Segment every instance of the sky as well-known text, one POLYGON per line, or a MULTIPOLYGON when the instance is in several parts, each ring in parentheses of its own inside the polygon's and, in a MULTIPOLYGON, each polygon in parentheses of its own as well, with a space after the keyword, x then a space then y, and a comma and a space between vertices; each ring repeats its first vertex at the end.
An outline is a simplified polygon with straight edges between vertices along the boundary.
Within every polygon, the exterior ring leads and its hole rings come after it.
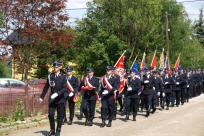
MULTIPOLYGON (((200 10, 201 6, 204 6, 204 0, 177 0, 177 2, 183 2, 183 4, 186 10, 189 15, 189 18, 194 21, 196 19, 198 19, 199 12, 199 8, 200 10)), ((85 13, 86 15, 86 9, 82 9, 78 10, 67 10, 68 13, 70 17, 69 24, 70 22, 70 25, 74 24, 74 22, 76 19, 76 18, 80 19, 86 16, 85 13)), ((67 9, 84 8, 88 7, 86 5, 86 3, 89 1, 93 1, 91 0, 68 0, 67 5, 67 9)))

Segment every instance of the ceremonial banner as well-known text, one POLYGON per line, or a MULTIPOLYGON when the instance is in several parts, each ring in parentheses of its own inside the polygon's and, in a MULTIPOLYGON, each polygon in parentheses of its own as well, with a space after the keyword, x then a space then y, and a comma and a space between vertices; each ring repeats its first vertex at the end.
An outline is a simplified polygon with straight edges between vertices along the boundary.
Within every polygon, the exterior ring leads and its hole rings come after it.
POLYGON ((152 59, 151 66, 155 68, 153 69, 156 70, 156 49, 152 59))
POLYGON ((172 75, 172 71, 170 65, 168 57, 166 55, 165 67, 168 71, 169 74, 172 75))
POLYGON ((180 67, 180 53, 179 55, 176 62, 174 66, 175 69, 179 69, 180 67))
POLYGON ((146 68, 145 59, 145 57, 146 55, 144 51, 143 57, 141 63, 140 69, 142 69, 146 68))
POLYGON ((160 64, 159 69, 164 69, 165 68, 164 64, 165 66, 164 61, 164 49, 163 49, 161 54, 160 57, 160 64))

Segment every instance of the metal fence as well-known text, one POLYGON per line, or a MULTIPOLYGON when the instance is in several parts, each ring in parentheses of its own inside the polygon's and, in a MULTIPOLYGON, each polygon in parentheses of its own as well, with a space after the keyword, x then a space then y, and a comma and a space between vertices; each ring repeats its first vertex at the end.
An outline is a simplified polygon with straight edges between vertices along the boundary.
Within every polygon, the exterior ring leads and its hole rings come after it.
POLYGON ((26 114, 26 116, 37 114, 39 112, 41 112, 43 114, 48 112, 48 96, 50 92, 50 90, 49 89, 42 103, 39 102, 39 98, 41 94, 45 83, 37 84, 34 83, 27 86, 21 87, 11 87, 6 90, 8 91, 1 91, 0 89, 0 117, 6 117, 9 115, 10 115, 16 110, 17 106, 16 107, 17 102, 17 98, 20 98, 24 103, 26 114))

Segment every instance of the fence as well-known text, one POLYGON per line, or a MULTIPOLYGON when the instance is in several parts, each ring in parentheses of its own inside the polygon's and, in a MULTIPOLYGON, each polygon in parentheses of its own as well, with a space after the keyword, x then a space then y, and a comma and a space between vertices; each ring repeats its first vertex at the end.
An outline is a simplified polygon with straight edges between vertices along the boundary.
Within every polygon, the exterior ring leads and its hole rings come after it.
POLYGON ((48 112, 48 96, 50 92, 50 90, 49 89, 42 103, 39 102, 39 99, 43 89, 45 83, 34 83, 32 84, 27 85, 29 86, 17 87, 11 87, 6 90, 2 91, 1 87, 0 90, 0 117, 6 117, 14 112, 16 109, 17 98, 19 98, 22 100, 23 100, 25 106, 26 116, 40 112, 43 114, 48 112))

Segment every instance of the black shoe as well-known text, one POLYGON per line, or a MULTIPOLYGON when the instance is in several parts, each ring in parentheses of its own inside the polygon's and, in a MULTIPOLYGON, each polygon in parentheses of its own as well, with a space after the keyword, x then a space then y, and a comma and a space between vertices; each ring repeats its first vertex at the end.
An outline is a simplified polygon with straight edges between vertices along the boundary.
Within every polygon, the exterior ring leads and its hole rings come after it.
POLYGON ((143 108, 142 107, 140 112, 142 113, 143 112, 143 108))
POLYGON ((83 125, 88 126, 88 119, 86 117, 85 124, 83 125))
POLYGON ((129 115, 126 115, 125 120, 129 120, 129 115))
POLYGON ((91 119, 88 124, 88 126, 92 126, 93 125, 93 121, 91 119))
POLYGON ((179 107, 179 105, 176 105, 176 107, 179 107))
POLYGON ((167 107, 166 110, 169 110, 169 107, 167 107))
POLYGON ((55 134, 55 130, 53 129, 49 130, 51 131, 45 136, 54 136, 55 134))
POLYGON ((106 124, 105 123, 105 119, 102 119, 102 124, 100 126, 102 129, 106 124))
POLYGON ((116 120, 116 115, 114 115, 112 120, 116 120))
POLYGON ((67 121, 67 118, 65 118, 62 123, 63 126, 67 121))
POLYGON ((148 117, 149 116, 149 112, 147 110, 145 117, 148 117))
POLYGON ((121 116, 124 116, 124 111, 122 111, 121 114, 121 116))
POLYGON ((133 121, 136 121, 136 117, 134 115, 133 117, 133 121))
POLYGON ((59 127, 56 131, 56 132, 55 136, 60 136, 60 133, 61 129, 59 127))
POLYGON ((83 113, 80 113, 80 115, 78 117, 79 120, 82 120, 83 116, 83 113))
POLYGON ((181 105, 184 105, 184 103, 181 103, 181 105))
POLYGON ((107 127, 111 127, 112 123, 111 125, 112 121, 110 119, 107 125, 107 127))
POLYGON ((152 113, 153 115, 155 113, 156 109, 154 106, 152 113))
POLYGON ((171 105, 171 107, 174 107, 174 105, 171 105))
POLYGON ((120 108, 119 112, 122 112, 123 110, 124 109, 120 108))
POLYGON ((72 125, 72 120, 69 120, 68 125, 72 125))
POLYGON ((162 109, 164 109, 164 106, 161 106, 162 109))

